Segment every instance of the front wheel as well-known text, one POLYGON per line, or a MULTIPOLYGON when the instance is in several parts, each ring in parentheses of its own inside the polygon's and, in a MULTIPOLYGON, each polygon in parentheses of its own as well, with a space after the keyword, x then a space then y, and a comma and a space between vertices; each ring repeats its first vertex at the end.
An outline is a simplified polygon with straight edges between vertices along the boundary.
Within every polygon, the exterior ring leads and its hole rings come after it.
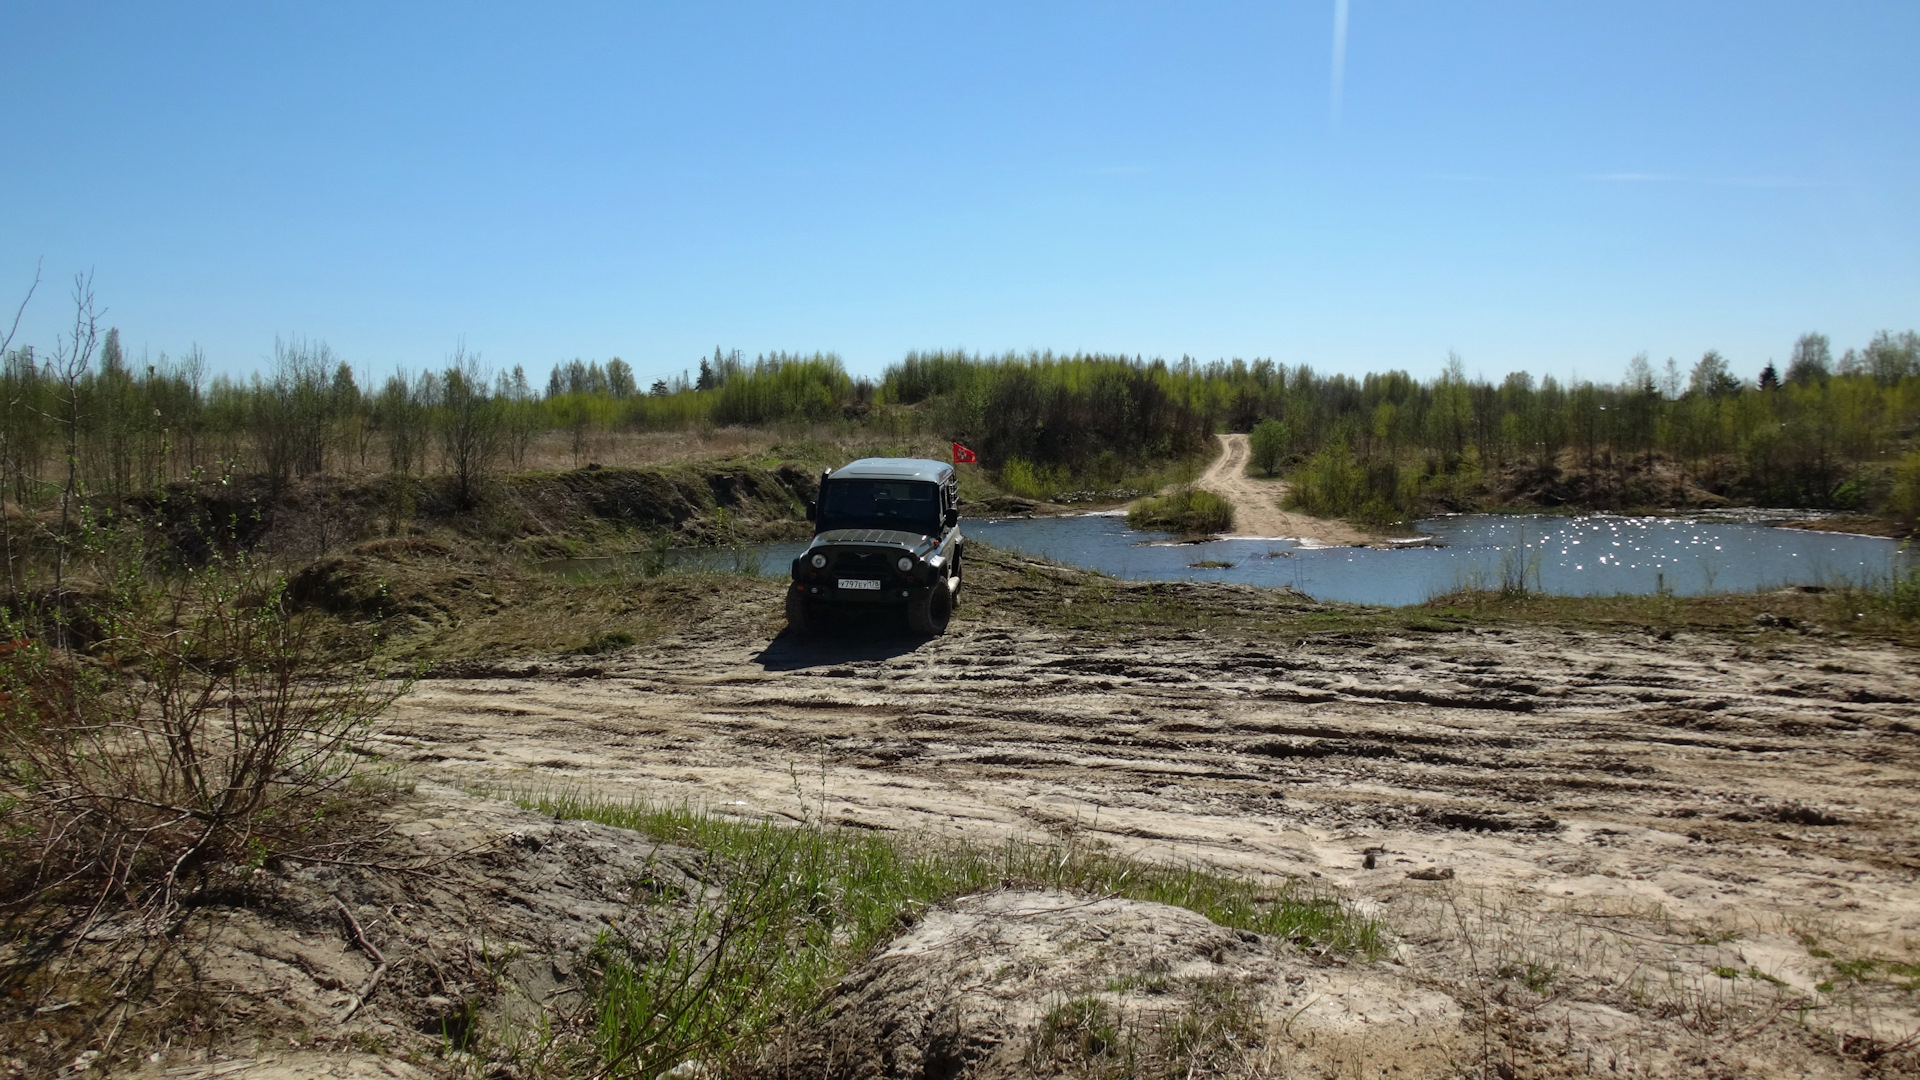
POLYGON ((795 588, 791 588, 787 591, 785 607, 786 618, 789 631, 796 635, 808 635, 816 629, 818 621, 807 599, 801 591, 795 588))
POLYGON ((943 579, 930 588, 924 596, 916 598, 908 605, 907 619, 910 630, 916 635, 927 636, 936 636, 944 633, 950 621, 953 604, 953 595, 947 581, 943 579))

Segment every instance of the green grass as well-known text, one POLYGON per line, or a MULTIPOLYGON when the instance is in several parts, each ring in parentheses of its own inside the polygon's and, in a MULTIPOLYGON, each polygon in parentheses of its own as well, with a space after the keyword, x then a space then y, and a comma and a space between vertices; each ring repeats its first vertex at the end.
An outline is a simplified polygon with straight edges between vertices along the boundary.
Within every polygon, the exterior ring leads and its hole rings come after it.
POLYGON ((1835 634, 1892 640, 1920 646, 1920 593, 1920 572, 1909 578, 1862 585, 1842 585, 1815 594, 1773 589, 1683 597, 1661 594, 1598 596, 1561 596, 1524 589, 1463 589, 1434 597, 1418 607, 1462 622, 1577 626, 1605 630, 1649 629, 1717 633, 1753 633, 1757 629, 1754 619, 1762 613, 1792 620, 1796 629, 1783 629, 1771 635, 1780 641, 1814 651, 1819 639, 1804 639, 1797 631, 1811 627, 1835 634))
POLYGON ((1011 885, 1054 888, 1170 904, 1194 910, 1219 924, 1282 938, 1303 947, 1372 957, 1384 948, 1379 924, 1356 917, 1330 896, 1291 883, 1277 886, 1192 865, 1137 862, 1074 843, 1046 845, 1010 840, 997 846, 920 842, 847 827, 743 821, 688 807, 570 795, 518 795, 520 805, 552 816, 596 821, 706 853, 715 866, 706 895, 691 896, 641 885, 653 931, 641 942, 604 934, 597 950, 597 1050, 613 1075, 651 1076, 691 1057, 717 1064, 762 1044, 776 1028, 807 1016, 834 980, 932 905, 960 895, 1011 885))
POLYGON ((1129 527, 1138 530, 1157 530, 1189 535, 1230 532, 1234 522, 1232 504, 1217 494, 1203 489, 1189 487, 1174 491, 1164 496, 1140 500, 1130 508, 1127 519, 1129 527))
POLYGON ((1028 1064, 1034 1068, 1059 1062, 1077 1062, 1113 1056, 1123 1051, 1121 1025, 1108 1003, 1099 997, 1081 997, 1066 1001, 1052 1009, 1042 1019, 1035 1040, 1028 1053, 1028 1064))
POLYGON ((634 645, 638 638, 632 633, 625 630, 610 630, 594 634, 582 645, 573 651, 582 655, 597 655, 615 652, 634 645))

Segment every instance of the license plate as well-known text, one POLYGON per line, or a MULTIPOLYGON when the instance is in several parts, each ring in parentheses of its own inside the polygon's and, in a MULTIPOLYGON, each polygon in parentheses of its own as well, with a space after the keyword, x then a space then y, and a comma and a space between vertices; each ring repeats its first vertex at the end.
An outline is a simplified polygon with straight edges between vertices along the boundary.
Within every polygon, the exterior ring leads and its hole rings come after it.
POLYGON ((882 585, 881 581, 876 579, 839 579, 838 584, 840 589, 877 591, 881 589, 882 585))

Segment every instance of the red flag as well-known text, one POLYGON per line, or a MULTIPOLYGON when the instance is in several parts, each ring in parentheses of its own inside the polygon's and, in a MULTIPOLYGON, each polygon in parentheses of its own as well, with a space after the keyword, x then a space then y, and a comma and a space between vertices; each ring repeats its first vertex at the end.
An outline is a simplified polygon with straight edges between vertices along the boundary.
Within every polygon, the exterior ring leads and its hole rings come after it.
POLYGON ((965 463, 977 463, 978 459, 976 453, 957 442, 952 442, 952 455, 954 464, 965 463))

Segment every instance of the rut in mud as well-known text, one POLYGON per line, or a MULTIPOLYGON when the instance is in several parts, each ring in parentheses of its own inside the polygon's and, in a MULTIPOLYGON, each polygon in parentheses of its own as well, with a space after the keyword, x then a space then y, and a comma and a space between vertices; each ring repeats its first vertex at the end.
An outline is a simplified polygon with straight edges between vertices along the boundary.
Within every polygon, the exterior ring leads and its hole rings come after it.
POLYGON ((1605 634, 1497 631, 1378 641, 1318 638, 1263 647, 1213 641, 1208 634, 1088 645, 1047 630, 957 624, 948 636, 923 643, 903 639, 745 640, 716 629, 585 668, 427 681, 396 710, 392 749, 453 778, 606 788, 793 816, 823 800, 832 816, 877 827, 990 837, 1021 830, 1079 831, 1146 855, 1188 857, 1277 872, 1322 874, 1358 888, 1385 876, 1359 869, 1368 848, 1384 848, 1387 868, 1454 867, 1465 879, 1642 900, 1701 917, 1751 898, 1825 908, 1844 900, 1856 917, 1890 930, 1920 917, 1920 737, 1920 676, 1897 651, 1863 648, 1826 655, 1826 670, 1712 641, 1658 643, 1605 634))

